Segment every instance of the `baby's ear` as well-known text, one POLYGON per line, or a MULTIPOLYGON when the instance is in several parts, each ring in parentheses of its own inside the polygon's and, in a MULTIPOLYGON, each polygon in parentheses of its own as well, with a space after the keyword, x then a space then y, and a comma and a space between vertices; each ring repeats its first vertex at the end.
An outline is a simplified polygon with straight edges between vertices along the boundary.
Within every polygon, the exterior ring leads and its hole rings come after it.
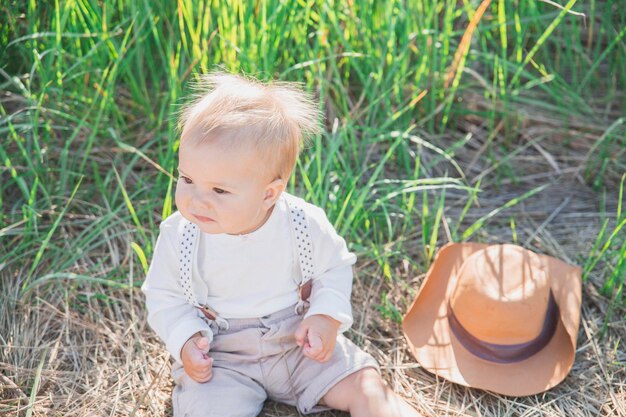
POLYGON ((276 179, 269 184, 266 188, 263 202, 266 209, 271 208, 276 202, 285 188, 285 182, 281 179, 276 179))

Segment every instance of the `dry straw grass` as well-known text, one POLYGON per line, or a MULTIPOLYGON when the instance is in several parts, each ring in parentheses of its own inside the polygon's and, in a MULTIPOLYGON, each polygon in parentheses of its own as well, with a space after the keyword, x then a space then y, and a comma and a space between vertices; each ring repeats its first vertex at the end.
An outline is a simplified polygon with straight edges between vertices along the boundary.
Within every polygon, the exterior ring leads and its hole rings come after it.
MULTIPOLYGON (((162 345, 146 324, 142 298, 139 291, 113 290, 95 285, 86 286, 76 285, 39 287, 27 302, 16 300, 20 271, 1 270, 0 311, 0 416, 166 416, 171 414, 169 358, 162 345), (95 294, 107 294, 107 301, 100 300, 95 294)), ((518 398, 509 398, 451 384, 423 370, 409 354, 398 323, 382 316, 376 308, 383 292, 387 292, 389 301, 403 312, 412 300, 425 273, 414 269, 405 261, 393 266, 394 281, 381 279, 382 273, 375 263, 362 259, 358 265, 354 289, 355 324, 348 335, 378 360, 388 383, 427 416, 626 416, 626 359, 624 309, 615 309, 607 322, 608 300, 598 294, 599 276, 584 284, 582 315, 575 366, 569 376, 557 387, 541 395, 518 398)), ((498 186, 487 183, 492 165, 481 155, 489 138, 484 128, 468 119, 466 128, 474 136, 458 159, 470 182, 484 177, 479 205, 471 209, 465 222, 471 222, 517 195, 539 184, 551 183, 547 191, 513 208, 481 230, 478 238, 483 241, 502 242, 512 240, 509 218, 516 218, 518 243, 578 264, 588 252, 600 228, 598 196, 579 178, 588 146, 573 144, 566 153, 554 136, 554 126, 537 116, 523 130, 521 151, 508 161, 526 174, 514 182, 503 178, 498 186), (525 138, 551 134, 552 140, 530 144, 525 138)), ((293 408, 268 402, 261 416, 297 416, 293 408)), ((464 197, 451 192, 446 202, 446 214, 453 219, 465 204, 464 197)), ((403 248, 408 255, 421 253, 419 229, 412 235, 403 237, 403 248)), ((119 259, 129 259, 130 249, 121 242, 114 248, 119 259)), ((327 412, 319 416, 345 416, 345 413, 327 412)))

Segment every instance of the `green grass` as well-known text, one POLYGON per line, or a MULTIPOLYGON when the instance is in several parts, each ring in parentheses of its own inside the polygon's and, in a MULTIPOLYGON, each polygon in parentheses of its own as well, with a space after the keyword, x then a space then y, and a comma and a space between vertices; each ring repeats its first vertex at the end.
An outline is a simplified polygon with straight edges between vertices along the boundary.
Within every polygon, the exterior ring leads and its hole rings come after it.
MULTIPOLYGON (((393 266, 404 259, 421 272, 432 262, 436 247, 445 241, 444 220, 454 240, 481 238, 494 217, 509 221, 506 209, 542 190, 541 183, 473 221, 468 217, 477 206, 485 185, 484 176, 469 177, 456 160, 465 154, 472 136, 465 129, 467 119, 492 133, 483 155, 490 163, 491 187, 521 174, 505 155, 515 155, 528 109, 556 122, 561 133, 585 125, 583 132, 598 138, 586 151, 585 180, 598 191, 615 192, 626 169, 624 116, 626 76, 626 12, 619 1, 566 2, 561 9, 539 1, 493 0, 478 20, 479 1, 437 0, 335 2, 319 0, 245 2, 174 1, 97 1, 83 0, 40 2, 6 1, 0 8, 0 89, 4 91, 0 104, 0 264, 20 288, 19 298, 45 285, 91 285, 92 281, 117 287, 138 286, 141 279, 128 279, 130 267, 141 277, 149 261, 160 220, 174 210, 171 198, 177 147, 176 110, 189 92, 188 84, 198 73, 219 67, 265 79, 297 80, 317 95, 326 114, 326 130, 303 154, 289 188, 324 208, 358 254, 379 264, 382 277, 393 279, 393 266), (463 208, 455 218, 446 213, 453 204, 463 208)), ((616 216, 608 218, 586 263, 585 273, 600 273, 609 290, 621 293, 624 280, 624 216, 620 206, 616 216)), ((561 144, 566 150, 577 135, 569 135, 561 144)))
POLYGON ((624 195, 624 188, 626 180, 626 173, 622 177, 619 189, 618 205, 615 217, 615 227, 612 229, 607 227, 610 221, 608 218, 603 220, 601 229, 586 261, 583 268, 583 279, 588 279, 593 270, 599 269, 605 277, 605 281, 604 285, 601 289, 604 295, 611 298, 619 304, 623 305, 626 300, 624 296, 623 290, 626 273, 626 240, 622 238, 626 229, 626 214, 623 210, 622 204, 624 195))

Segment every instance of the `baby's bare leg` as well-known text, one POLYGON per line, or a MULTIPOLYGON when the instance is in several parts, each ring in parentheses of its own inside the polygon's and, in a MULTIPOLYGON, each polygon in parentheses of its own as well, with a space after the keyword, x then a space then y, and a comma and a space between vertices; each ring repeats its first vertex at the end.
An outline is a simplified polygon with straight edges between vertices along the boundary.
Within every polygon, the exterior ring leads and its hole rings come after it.
POLYGON ((322 403, 327 406, 336 409, 349 412, 352 417, 411 417, 422 416, 404 400, 385 385, 381 377, 374 368, 366 368, 348 376, 332 387, 322 399, 322 403))

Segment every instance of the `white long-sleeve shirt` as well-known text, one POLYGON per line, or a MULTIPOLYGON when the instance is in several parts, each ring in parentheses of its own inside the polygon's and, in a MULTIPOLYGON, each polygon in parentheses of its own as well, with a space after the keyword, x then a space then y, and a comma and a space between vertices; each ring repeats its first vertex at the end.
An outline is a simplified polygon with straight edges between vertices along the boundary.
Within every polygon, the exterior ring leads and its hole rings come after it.
MULTIPOLYGON (((313 283, 309 309, 304 317, 316 314, 325 314, 340 322, 339 332, 347 330, 353 324, 350 300, 352 284, 352 266, 357 258, 347 250, 346 243, 336 232, 322 209, 284 192, 277 202, 268 220, 258 229, 247 235, 210 234, 199 232, 192 262, 192 288, 198 303, 212 307, 224 319, 262 317, 296 304, 298 300, 297 286, 302 279, 288 212, 287 201, 302 208, 308 221, 313 249, 313 283)), ((212 331, 197 308, 187 303, 180 283, 179 260, 181 235, 186 221, 177 211, 162 222, 152 261, 142 289, 146 297, 149 324, 163 341, 175 360, 180 361, 180 352, 185 342, 196 332, 202 332, 212 340, 212 331)))

